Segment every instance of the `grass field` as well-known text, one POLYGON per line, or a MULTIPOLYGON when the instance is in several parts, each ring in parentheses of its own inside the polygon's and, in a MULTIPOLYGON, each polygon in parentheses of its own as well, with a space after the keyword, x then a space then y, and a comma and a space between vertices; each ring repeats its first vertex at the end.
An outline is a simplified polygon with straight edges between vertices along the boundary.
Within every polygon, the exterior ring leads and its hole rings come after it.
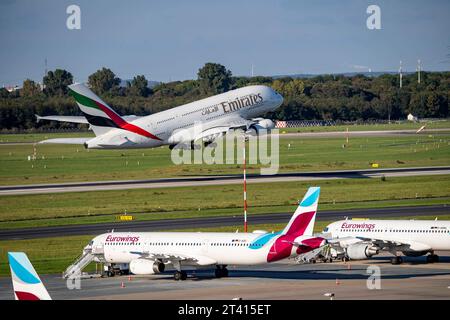
MULTIPOLYGON (((117 215, 126 212, 134 215, 136 220, 146 220, 167 218, 198 217, 242 214, 242 185, 237 185, 218 186, 186 187, 152 189, 137 189, 117 191, 106 191, 15 196, 0 196, 0 229, 11 228, 106 222, 115 222, 117 215)), ((442 175, 430 177, 425 176, 378 179, 359 179, 325 180, 313 184, 322 186, 320 210, 416 205, 450 203, 450 175, 442 175)), ((311 183, 302 182, 266 183, 248 184, 248 192, 249 212, 253 214, 279 212, 290 212, 294 210, 297 200, 302 197, 311 183)))
MULTIPOLYGON (((83 247, 94 237, 90 236, 71 236, 69 237, 63 237, 49 238, 26 240, 0 241, 0 276, 10 276, 9 266, 7 260, 7 251, 22 251, 26 252, 38 273, 41 274, 48 274, 61 273, 81 254, 83 247)), ((243 232, 243 226, 230 226, 218 228, 205 228, 180 230, 178 231, 231 232, 237 231, 243 232)), ((265 230, 269 232, 281 230, 284 228, 285 224, 265 225, 253 225, 249 224, 249 232, 256 230, 265 230)), ((319 232, 332 221, 321 221, 316 223, 315 228, 315 232, 319 232)), ((91 271, 95 270, 95 264, 93 263, 84 270, 91 271)), ((450 216, 438 216, 442 220, 449 220, 450 216)), ((410 217, 416 219, 429 219, 429 217, 410 217)), ((409 217, 405 217, 401 219, 409 219, 409 217)))
MULTIPOLYGON (((241 164, 219 164, 215 165, 197 164, 174 165, 171 160, 170 150, 166 147, 136 150, 85 150, 82 146, 64 145, 36 145, 36 160, 28 161, 28 157, 34 154, 34 146, 30 144, 0 144, 0 185, 71 182, 79 181, 146 179, 165 177, 225 174, 242 174, 241 164)), ((348 146, 344 148, 345 138, 320 138, 280 137, 279 172, 357 169, 370 169, 372 163, 378 163, 380 168, 448 165, 450 161, 450 133, 438 133, 440 134, 385 137, 352 137, 348 146)), ((248 164, 248 173, 260 173, 261 164, 248 164)))
MULTIPOLYGON (((417 129, 426 124, 426 129, 444 129, 446 128, 450 130, 450 119, 443 119, 441 120, 436 120, 417 123, 407 121, 393 122, 390 124, 357 124, 347 125, 325 126, 290 128, 282 129, 282 131, 291 132, 331 132, 346 131, 347 127, 351 131, 367 131, 390 130, 405 130, 407 129, 412 130, 417 129)), ((0 143, 7 143, 16 142, 20 143, 29 142, 38 142, 46 139, 70 137, 93 137, 94 135, 91 130, 88 132, 60 133, 36 133, 14 134, 0 134, 0 143)))

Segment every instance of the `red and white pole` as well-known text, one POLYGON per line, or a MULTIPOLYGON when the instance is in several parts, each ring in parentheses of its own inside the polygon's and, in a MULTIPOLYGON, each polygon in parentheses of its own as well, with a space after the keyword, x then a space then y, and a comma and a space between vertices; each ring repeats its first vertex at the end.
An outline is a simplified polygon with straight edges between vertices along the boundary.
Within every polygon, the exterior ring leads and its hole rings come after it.
POLYGON ((243 156, 243 166, 244 190, 244 232, 247 232, 247 199, 246 180, 246 152, 245 139, 244 137, 243 156))

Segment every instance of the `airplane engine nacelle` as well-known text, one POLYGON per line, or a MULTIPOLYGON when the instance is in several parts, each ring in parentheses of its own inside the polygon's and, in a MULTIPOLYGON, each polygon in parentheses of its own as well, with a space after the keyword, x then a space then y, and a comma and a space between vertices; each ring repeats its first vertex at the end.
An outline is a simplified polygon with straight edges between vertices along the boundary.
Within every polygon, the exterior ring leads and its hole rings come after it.
POLYGON ((203 137, 202 140, 205 143, 211 143, 215 141, 213 140, 215 140, 221 136, 222 136, 222 133, 217 133, 213 134, 203 137))
POLYGON ((165 264, 159 261, 154 261, 146 259, 136 259, 131 261, 129 266, 132 273, 136 275, 148 275, 160 273, 164 271, 165 269, 165 264))
POLYGON ((352 260, 360 260, 367 259, 378 253, 379 251, 378 247, 375 246, 370 244, 355 244, 348 246, 346 249, 346 253, 348 257, 352 260))
POLYGON ((262 130, 266 130, 267 131, 275 128, 275 124, 272 120, 268 119, 262 119, 257 121, 257 123, 250 126, 246 133, 252 135, 259 135, 262 130))

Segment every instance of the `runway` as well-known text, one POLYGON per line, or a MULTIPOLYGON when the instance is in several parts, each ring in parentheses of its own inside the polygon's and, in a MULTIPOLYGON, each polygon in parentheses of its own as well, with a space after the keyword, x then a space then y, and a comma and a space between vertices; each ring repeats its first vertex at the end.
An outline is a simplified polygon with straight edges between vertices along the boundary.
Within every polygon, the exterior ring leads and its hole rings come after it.
MULTIPOLYGON (((92 182, 28 185, 4 186, 0 186, 0 196, 13 195, 39 194, 52 193, 120 190, 146 188, 163 188, 216 185, 242 184, 242 175, 221 175, 219 176, 201 176, 174 178, 165 178, 145 180, 98 181, 92 182)), ((434 167, 394 168, 378 169, 356 170, 322 171, 318 172, 302 172, 280 173, 268 176, 269 175, 247 174, 247 183, 263 183, 297 181, 313 181, 317 180, 369 178, 375 178, 383 176, 388 177, 400 177, 430 175, 439 175, 450 174, 450 166, 438 166, 434 167)))
MULTIPOLYGON (((117 232, 122 231, 136 231, 144 232, 189 229, 197 228, 229 226, 242 224, 242 214, 232 216, 221 216, 217 217, 166 219, 158 220, 104 223, 81 225, 73 225, 50 227, 41 227, 6 230, 0 230, 0 240, 13 240, 78 235, 96 235, 107 232, 113 229, 117 232)), ((326 211, 319 211, 317 215, 317 221, 334 221, 347 218, 369 218, 373 219, 394 217, 417 216, 430 216, 431 219, 439 215, 450 215, 450 206, 442 205, 436 205, 434 206, 420 206, 381 208, 326 211)), ((268 224, 287 223, 292 216, 292 212, 285 213, 272 213, 249 215, 248 220, 249 224, 268 224)))
MULTIPOLYGON (((131 281, 127 276, 85 279, 81 280, 80 289, 69 290, 60 275, 40 275, 53 299, 138 299, 159 300, 164 299, 177 300, 181 299, 206 300, 220 299, 229 300, 239 297, 244 300, 259 299, 281 299, 298 300, 309 299, 330 300, 324 293, 334 293, 334 300, 357 299, 390 299, 394 300, 413 299, 450 299, 450 252, 435 252, 441 256, 441 262, 427 265, 424 257, 411 258, 407 256, 403 265, 391 265, 388 259, 389 255, 384 253, 371 260, 361 261, 307 264, 297 264, 292 260, 257 266, 228 266, 230 277, 217 279, 213 275, 213 269, 195 270, 188 270, 188 279, 184 281, 174 281, 171 269, 162 274, 147 276, 131 276, 131 281), (368 280, 368 266, 380 268, 380 278, 379 287, 367 287, 374 282, 368 280)), ((14 299, 10 277, 2 277, 0 281, 0 300, 14 299)))
MULTIPOLYGON (((420 132, 421 133, 416 133, 420 126, 416 129, 387 130, 380 130, 358 131, 344 131, 322 132, 299 132, 281 133, 280 136, 283 137, 292 137, 315 138, 313 137, 322 138, 327 137, 331 138, 338 137, 346 137, 347 135, 350 137, 360 137, 393 136, 416 135, 424 135, 449 132, 450 128, 444 128, 426 129, 420 132)), ((282 128, 278 129, 282 132, 283 130, 282 128)))

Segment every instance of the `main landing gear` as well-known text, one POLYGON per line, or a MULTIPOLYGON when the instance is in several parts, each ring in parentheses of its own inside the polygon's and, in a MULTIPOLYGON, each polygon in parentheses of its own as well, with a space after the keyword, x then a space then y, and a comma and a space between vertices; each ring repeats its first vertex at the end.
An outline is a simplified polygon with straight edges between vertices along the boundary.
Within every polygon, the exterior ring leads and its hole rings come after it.
POLYGON ((182 271, 181 268, 181 262, 177 260, 175 260, 174 262, 173 260, 173 265, 176 270, 174 274, 174 280, 178 281, 181 280, 185 280, 187 279, 187 275, 186 271, 182 271))
POLYGON ((396 257, 391 258, 391 264, 393 265, 397 265, 403 263, 403 261, 402 257, 398 256, 394 256, 396 257))
POLYGON ((186 271, 175 271, 174 276, 174 280, 178 281, 181 280, 185 280, 187 279, 187 275, 186 271))
POLYGON ((439 262, 439 256, 434 254, 434 253, 431 254, 426 256, 426 259, 427 263, 432 263, 439 262))
POLYGON ((226 265, 217 265, 215 271, 215 277, 219 278, 224 277, 228 277, 228 268, 227 270, 226 265))

